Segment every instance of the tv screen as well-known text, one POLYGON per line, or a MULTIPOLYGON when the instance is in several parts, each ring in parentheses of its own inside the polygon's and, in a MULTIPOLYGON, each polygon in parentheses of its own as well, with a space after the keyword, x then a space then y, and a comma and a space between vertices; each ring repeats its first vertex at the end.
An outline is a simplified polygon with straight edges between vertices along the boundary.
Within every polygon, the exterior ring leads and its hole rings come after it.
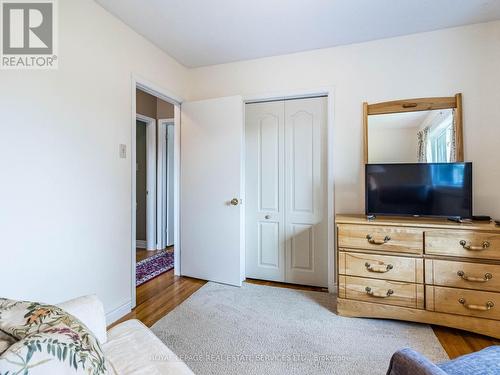
POLYGON ((366 164, 366 198, 366 215, 401 215, 424 216, 455 217, 472 218, 472 163, 418 163, 413 164, 366 164))

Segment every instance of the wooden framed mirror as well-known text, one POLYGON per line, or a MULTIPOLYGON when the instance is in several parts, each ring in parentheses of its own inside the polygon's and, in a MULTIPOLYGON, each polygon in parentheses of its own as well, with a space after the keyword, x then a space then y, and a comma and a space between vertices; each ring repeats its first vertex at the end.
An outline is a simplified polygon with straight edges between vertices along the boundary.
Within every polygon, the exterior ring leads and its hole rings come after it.
POLYGON ((364 149, 364 163, 403 163, 464 162, 462 106, 462 97, 460 93, 450 97, 421 98, 386 102, 373 104, 363 103, 364 149))

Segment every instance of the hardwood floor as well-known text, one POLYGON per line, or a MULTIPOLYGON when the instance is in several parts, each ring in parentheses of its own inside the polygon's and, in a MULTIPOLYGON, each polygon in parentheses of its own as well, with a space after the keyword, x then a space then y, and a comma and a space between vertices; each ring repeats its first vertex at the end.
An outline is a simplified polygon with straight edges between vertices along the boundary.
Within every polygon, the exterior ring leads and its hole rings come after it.
POLYGON ((249 283, 260 285, 287 288, 291 289, 304 290, 322 292, 327 292, 328 290, 327 288, 315 287, 311 286, 307 286, 295 284, 284 283, 269 281, 254 279, 246 279, 246 282, 249 283))
MULTIPOLYGON (((137 307, 130 313, 112 326, 129 319, 139 319, 145 324, 150 327, 157 321, 167 314, 205 284, 207 281, 185 277, 179 277, 174 275, 173 270, 165 273, 138 287, 137 290, 137 307)), ((491 345, 500 345, 500 341, 487 337, 454 329, 442 327, 432 326, 437 337, 450 357, 453 358, 476 351, 491 345)), ((247 282, 260 285, 326 292, 327 290, 323 288, 312 287, 258 280, 247 279, 247 282)))
POLYGON ((438 326, 432 326, 433 329, 438 339, 446 351, 450 358, 455 358, 462 355, 471 353, 493 345, 500 345, 500 341, 493 338, 455 329, 438 326))
POLYGON ((135 309, 117 322, 112 325, 113 326, 123 321, 130 319, 136 319, 141 320, 146 326, 151 327, 156 322, 179 305, 192 294, 206 283, 206 281, 185 277, 181 277, 175 276, 173 270, 171 270, 137 287, 137 305, 135 309))

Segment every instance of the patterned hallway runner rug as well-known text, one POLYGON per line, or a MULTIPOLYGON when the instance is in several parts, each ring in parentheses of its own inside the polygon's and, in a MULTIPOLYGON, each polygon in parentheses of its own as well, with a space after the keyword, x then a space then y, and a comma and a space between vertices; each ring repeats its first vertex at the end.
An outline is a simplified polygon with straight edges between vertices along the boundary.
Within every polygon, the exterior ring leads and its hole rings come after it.
POLYGON ((136 287, 168 271, 174 268, 174 255, 173 251, 169 251, 165 249, 158 253, 152 256, 142 260, 136 264, 136 287))

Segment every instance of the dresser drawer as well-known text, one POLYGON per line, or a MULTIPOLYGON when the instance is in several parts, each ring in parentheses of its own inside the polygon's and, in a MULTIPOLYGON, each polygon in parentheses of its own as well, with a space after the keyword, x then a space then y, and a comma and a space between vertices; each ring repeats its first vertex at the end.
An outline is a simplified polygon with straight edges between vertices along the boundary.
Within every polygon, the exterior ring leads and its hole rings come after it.
POLYGON ((339 248, 364 249, 392 252, 421 254, 423 250, 423 229, 389 226, 365 225, 356 225, 342 224, 338 226, 338 242, 339 248))
POLYGON ((496 265, 473 263, 453 261, 443 260, 431 260, 427 259, 425 262, 425 283, 429 284, 469 289, 474 289, 488 291, 500 291, 500 265, 496 265))
POLYGON ((496 234, 484 232, 477 232, 461 230, 434 230, 425 232, 425 253, 428 254, 485 259, 500 259, 500 234, 496 234))
POLYGON ((401 257, 384 255, 353 252, 349 252, 339 251, 339 273, 346 275, 397 281, 417 283, 423 283, 423 259, 419 258, 401 257))
POLYGON ((500 293, 451 288, 432 286, 426 286, 426 309, 432 311, 491 319, 500 319, 500 293))
POLYGON ((424 309, 424 286, 421 284, 397 282, 395 281, 371 279, 365 278, 346 276, 341 275, 339 278, 339 297, 355 300, 400 306, 424 309))

